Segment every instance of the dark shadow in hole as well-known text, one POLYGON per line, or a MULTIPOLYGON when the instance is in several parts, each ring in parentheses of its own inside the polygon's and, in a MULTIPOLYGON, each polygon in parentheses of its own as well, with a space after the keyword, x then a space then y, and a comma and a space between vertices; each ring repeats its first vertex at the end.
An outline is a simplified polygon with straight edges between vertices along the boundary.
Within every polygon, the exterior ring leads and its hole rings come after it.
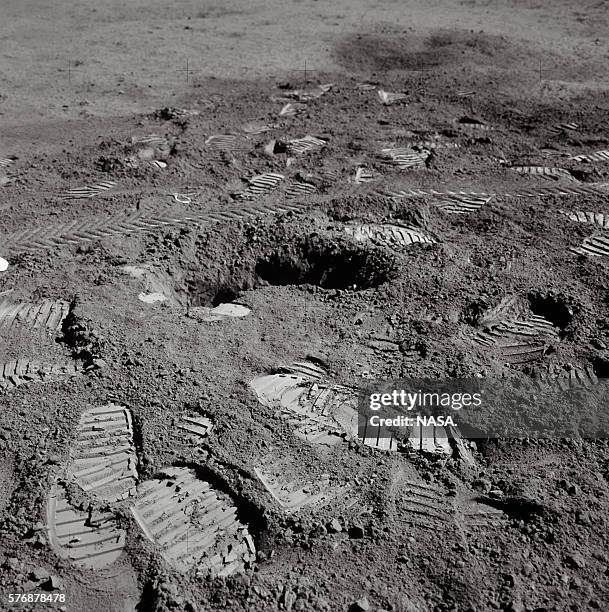
POLYGON ((547 507, 529 498, 516 496, 512 497, 507 497, 500 500, 491 498, 484 496, 475 497, 475 501, 482 503, 500 510, 506 514, 511 518, 527 522, 531 520, 536 516, 546 516, 550 513, 547 507))
POLYGON ((213 298, 211 304, 215 307, 223 303, 227 303, 231 302, 235 300, 240 296, 240 292, 234 288, 228 286, 224 286, 219 288, 213 298))
POLYGON ((560 298, 549 295, 544 296, 536 293, 531 293, 528 297, 530 309, 533 314, 544 317, 560 330, 559 335, 561 338, 565 336, 565 329, 571 324, 573 317, 573 313, 564 301, 560 298))
POLYGON ((135 608, 136 612, 145 612, 156 609, 156 606, 159 602, 158 594, 153 581, 149 581, 144 584, 139 601, 135 608))
POLYGON ((224 278, 215 282, 211 281, 194 280, 188 283, 188 292, 190 299, 190 305, 194 307, 204 306, 205 307, 215 307, 224 303, 231 303, 238 299, 243 291, 256 288, 257 283, 249 279, 238 279, 224 278))
POLYGON ((598 356, 593 359, 592 366, 595 375, 600 379, 605 379, 605 380, 609 378, 609 358, 598 356))
POLYGON ((358 249, 339 251, 324 248, 322 245, 315 245, 299 255, 278 252, 274 252, 258 260, 255 271, 259 278, 273 285, 294 285, 311 284, 326 289, 354 289, 362 290, 378 286, 390 279, 394 260, 373 255, 370 251, 358 249))

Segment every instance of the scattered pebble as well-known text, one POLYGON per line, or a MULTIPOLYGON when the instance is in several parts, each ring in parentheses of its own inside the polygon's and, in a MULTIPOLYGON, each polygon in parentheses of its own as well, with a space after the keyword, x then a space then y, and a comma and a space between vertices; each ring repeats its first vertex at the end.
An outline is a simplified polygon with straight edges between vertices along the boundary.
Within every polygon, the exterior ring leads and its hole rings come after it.
POLYGON ((50 572, 44 568, 40 567, 36 567, 31 571, 30 576, 33 580, 35 580, 39 582, 48 579, 50 576, 50 572))
POLYGON ((535 572, 535 568, 534 567, 530 562, 525 562, 522 569, 522 574, 527 577, 531 577, 535 572))
POLYGON ((3 566, 4 568, 16 571, 20 566, 20 565, 19 561, 17 557, 9 557, 4 561, 3 566))
POLYGON ((47 582, 43 586, 48 590, 62 590, 64 586, 62 580, 57 575, 51 574, 47 582))
POLYGON ((483 493, 491 489, 491 483, 488 479, 484 478, 478 478, 472 482, 472 487, 477 490, 483 492, 483 493))
POLYGON ((0 258, 0 272, 3 272, 7 270, 9 265, 8 261, 1 257, 0 258))
POLYGON ((576 522, 579 524, 588 526, 592 524, 592 519, 590 513, 586 511, 579 511, 576 515, 576 522))
POLYGON ((565 557, 565 563, 570 566, 576 568, 581 569, 585 567, 586 565, 585 559, 583 557, 580 553, 575 552, 573 553, 568 553, 565 557))
POLYGON ((578 495, 579 491, 579 489, 577 485, 573 484, 569 485, 568 484, 567 490, 568 494, 572 496, 574 496, 578 495))
POLYGON ((365 612, 370 610, 370 604, 367 597, 363 597, 358 600, 354 602, 351 606, 350 610, 353 612, 365 612))

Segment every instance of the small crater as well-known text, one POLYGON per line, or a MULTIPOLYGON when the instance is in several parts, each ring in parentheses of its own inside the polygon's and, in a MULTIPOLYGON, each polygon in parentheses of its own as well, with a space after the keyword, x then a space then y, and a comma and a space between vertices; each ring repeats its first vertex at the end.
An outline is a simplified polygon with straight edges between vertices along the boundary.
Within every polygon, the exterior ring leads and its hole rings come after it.
POLYGON ((248 290, 256 288, 257 284, 254 280, 227 277, 219 279, 215 282, 200 280, 196 280, 188 282, 188 292, 191 306, 196 307, 210 307, 214 308, 222 304, 230 303, 239 298, 242 292, 248 290))
POLYGON ((485 313, 488 309, 488 304, 484 300, 478 299, 467 304, 461 315, 461 320, 468 325, 475 327, 478 326, 485 313))
POLYGON ((211 301, 211 305, 215 307, 223 303, 231 302, 239 297, 240 293, 236 288, 228 286, 219 287, 211 301))
POLYGON ((432 70, 443 66, 460 64, 476 60, 481 64, 508 63, 515 55, 516 46, 510 44, 502 37, 481 33, 473 34, 469 31, 447 30, 435 32, 428 36, 398 32, 391 34, 357 34, 349 36, 340 41, 336 48, 337 61, 344 67, 351 70, 379 71, 386 70, 432 70))
POLYGON ((477 498, 477 501, 498 509, 502 511, 511 518, 523 521, 526 523, 533 521, 537 517, 551 518, 552 512, 548 507, 532 499, 526 497, 516 496, 512 496, 500 500, 484 497, 477 498))
POLYGON ((529 306, 531 311, 535 315, 543 317, 560 330, 559 335, 564 338, 566 328, 571 324, 574 315, 574 311, 572 307, 568 305, 564 299, 550 294, 545 295, 536 293, 532 293, 528 295, 529 306))
POLYGON ((389 36, 380 36, 372 34, 356 35, 343 40, 337 47, 337 55, 340 64, 349 69, 356 70, 376 71, 381 70, 419 70, 436 68, 445 62, 448 51, 444 49, 430 49, 423 46, 420 41, 416 41, 411 37, 393 35, 389 36))
POLYGON ((393 257, 378 251, 361 248, 340 248, 322 243, 308 244, 294 252, 287 249, 274 251, 258 260, 255 271, 259 278, 273 285, 294 285, 311 284, 326 289, 356 289, 361 290, 379 286, 393 278, 395 271, 395 261, 393 257))
POLYGON ((598 356, 593 360, 592 367, 595 375, 600 379, 609 379, 609 360, 604 356, 598 356))

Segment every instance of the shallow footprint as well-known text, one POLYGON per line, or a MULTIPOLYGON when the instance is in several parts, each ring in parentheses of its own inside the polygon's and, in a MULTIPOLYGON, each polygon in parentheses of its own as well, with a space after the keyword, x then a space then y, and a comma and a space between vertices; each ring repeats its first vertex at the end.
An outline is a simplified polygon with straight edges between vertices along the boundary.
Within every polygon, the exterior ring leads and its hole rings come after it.
POLYGON ((167 563, 179 572, 186 573, 196 568, 197 572, 214 576, 224 576, 243 571, 256 559, 256 553, 254 543, 246 525, 238 521, 236 508, 228 497, 211 487, 208 482, 199 479, 193 470, 180 467, 168 467, 163 470, 159 477, 138 485, 138 498, 131 511, 136 521, 147 538, 160 548, 160 553, 167 563))
POLYGON ((117 527, 114 514, 109 512, 86 512, 76 509, 67 501, 65 488, 60 484, 54 481, 47 500, 47 526, 50 544, 57 554, 79 566, 92 569, 101 569, 115 562, 120 556, 124 547, 126 534, 124 530, 117 527))

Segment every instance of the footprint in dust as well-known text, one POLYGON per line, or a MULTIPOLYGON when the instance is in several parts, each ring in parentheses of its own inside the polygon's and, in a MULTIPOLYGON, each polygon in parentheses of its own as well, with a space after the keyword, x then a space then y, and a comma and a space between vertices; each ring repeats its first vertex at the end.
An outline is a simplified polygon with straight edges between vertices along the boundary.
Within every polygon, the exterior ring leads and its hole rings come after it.
POLYGON ((122 406, 111 404, 86 410, 81 416, 68 461, 61 478, 54 479, 47 500, 47 528, 50 544, 57 555, 84 569, 93 570, 84 597, 107 595, 107 602, 113 602, 113 610, 120 612, 134 611, 140 596, 134 571, 123 555, 127 532, 118 525, 116 514, 111 510, 96 510, 92 502, 87 508, 73 504, 68 496, 67 487, 74 484, 101 507, 126 499, 134 493, 137 476, 131 412, 122 406))

